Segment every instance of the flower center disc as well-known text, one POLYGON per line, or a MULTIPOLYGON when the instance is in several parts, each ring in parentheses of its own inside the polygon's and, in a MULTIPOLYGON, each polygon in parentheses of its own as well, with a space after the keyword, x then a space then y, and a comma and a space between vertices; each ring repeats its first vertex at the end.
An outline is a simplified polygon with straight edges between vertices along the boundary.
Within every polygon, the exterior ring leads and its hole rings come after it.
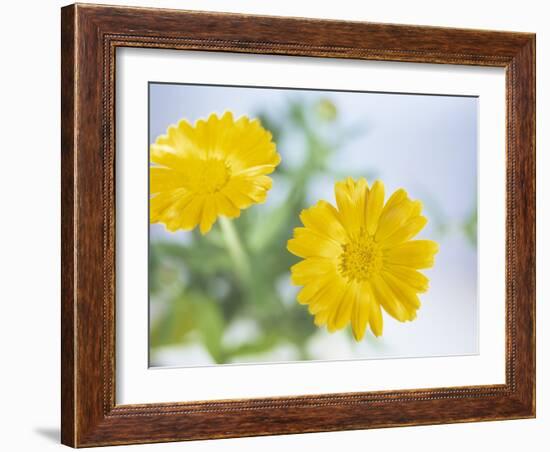
POLYGON ((210 159, 197 162, 197 164, 191 169, 189 177, 189 185, 192 190, 201 194, 212 194, 221 190, 227 183, 230 177, 230 172, 225 162, 221 160, 210 159))
POLYGON ((380 271, 382 264, 382 251, 378 245, 374 240, 372 236, 365 235, 351 241, 343 246, 343 251, 339 259, 339 268, 341 273, 350 280, 361 281, 365 281, 371 278, 372 276, 380 271))

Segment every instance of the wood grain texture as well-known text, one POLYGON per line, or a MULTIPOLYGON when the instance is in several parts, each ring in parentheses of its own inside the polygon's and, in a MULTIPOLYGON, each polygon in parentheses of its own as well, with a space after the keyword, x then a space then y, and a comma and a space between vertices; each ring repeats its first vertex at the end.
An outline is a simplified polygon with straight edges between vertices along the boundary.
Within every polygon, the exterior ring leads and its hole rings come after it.
POLYGON ((62 442, 73 447, 369 428, 533 417, 535 413, 535 38, 533 34, 241 15, 77 4, 62 8, 62 410, 62 442), (506 155, 507 177, 506 256, 506 384, 500 385, 202 402, 116 406, 115 401, 115 139, 114 73, 117 47, 140 47, 251 53, 505 67, 506 71, 507 135, 506 155))
POLYGON ((74 304, 75 299, 74 292, 74 252, 75 248, 74 233, 75 218, 74 199, 74 152, 76 147, 74 142, 75 132, 75 66, 74 51, 75 47, 74 8, 67 8, 62 10, 62 19, 61 40, 62 44, 61 57, 62 80, 61 85, 62 96, 61 101, 62 120, 61 141, 61 172, 62 176, 61 185, 61 252, 62 260, 61 283, 61 300, 62 304, 61 315, 61 388, 62 392, 61 407, 63 418, 63 426, 61 434, 61 439, 64 444, 75 444, 75 433, 74 429, 76 388, 74 384, 75 369, 74 352, 76 342, 74 317, 76 312, 74 304))

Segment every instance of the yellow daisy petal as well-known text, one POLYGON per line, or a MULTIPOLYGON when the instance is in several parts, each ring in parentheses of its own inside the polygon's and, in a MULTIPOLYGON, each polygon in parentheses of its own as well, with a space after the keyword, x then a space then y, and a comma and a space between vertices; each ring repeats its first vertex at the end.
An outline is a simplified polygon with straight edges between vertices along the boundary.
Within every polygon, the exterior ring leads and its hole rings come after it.
POLYGON ((291 279, 294 285, 304 285, 316 279, 320 276, 328 273, 336 271, 336 268, 333 260, 325 258, 314 257, 310 257, 296 264, 291 267, 291 279))
POLYGON ((391 209, 384 209, 380 217, 375 236, 375 240, 378 242, 382 242, 390 236, 396 231, 408 220, 412 211, 413 207, 412 203, 407 198, 401 202, 396 204, 391 209))
POLYGON ((417 292, 423 293, 427 291, 429 287, 429 279, 424 275, 415 269, 403 266, 395 265, 387 265, 384 270, 389 273, 390 273, 400 280, 407 284, 413 289, 417 292))
POLYGON ((365 224, 366 230, 369 235, 374 235, 378 226, 378 221, 384 205, 384 186, 382 182, 376 181, 373 185, 369 193, 367 201, 367 206, 365 224))
POLYGON ((398 321, 403 322, 410 320, 411 313, 398 299, 386 282, 380 274, 375 276, 371 282, 372 291, 376 300, 384 309, 388 314, 398 321))
POLYGON ((417 200, 418 201, 412 201, 413 205, 413 208, 411 212, 410 218, 412 218, 420 215, 423 207, 421 202, 417 200))
POLYGON ((313 295, 309 302, 309 312, 314 315, 324 310, 329 310, 332 312, 337 308, 339 303, 343 296, 346 288, 345 282, 336 274, 326 277, 328 283, 313 295))
POLYGON ((424 227, 427 223, 427 218, 423 216, 416 216, 400 226, 400 227, 387 238, 383 239, 382 246, 385 248, 391 247, 400 244, 409 240, 416 236, 424 227))
POLYGON ((353 304, 351 316, 352 333, 356 341, 362 340, 364 336, 368 322, 369 314, 369 304, 375 302, 372 298, 372 293, 368 287, 369 286, 364 286, 362 291, 360 285, 356 283, 351 284, 352 288, 353 304))
POLYGON ((182 174, 170 168, 160 167, 150 167, 150 194, 155 194, 172 190, 184 187, 182 174))
POLYGON ((151 205, 151 222, 165 224, 170 230, 181 229, 192 229, 198 225, 203 235, 209 231, 220 215, 232 218, 239 216, 240 211, 256 203, 264 202, 272 185, 272 180, 268 176, 280 162, 280 157, 268 131, 263 128, 259 121, 243 117, 235 120, 229 111, 220 117, 215 114, 197 121, 194 126, 182 119, 177 125, 168 127, 166 134, 159 136, 151 147, 150 160, 154 165, 150 169, 151 205), (194 202, 188 199, 181 203, 176 194, 198 199, 194 202))
POLYGON ((327 323, 327 327, 330 332, 342 329, 343 328, 348 325, 351 319, 351 315, 354 302, 353 292, 351 286, 352 285, 346 285, 343 292, 340 296, 341 297, 334 305, 329 315, 327 323))
POLYGON ((325 325, 326 325, 329 316, 331 311, 327 309, 328 310, 321 311, 314 316, 314 323, 317 327, 321 327, 325 325))
POLYGON ((218 210, 215 196, 210 195, 206 197, 201 215, 200 224, 200 231, 203 235, 209 232, 216 219, 217 214, 218 210))
POLYGON ((403 201, 408 199, 408 197, 407 193, 403 188, 396 190, 388 199, 382 211, 381 216, 382 216, 397 204, 401 203, 403 201))
POLYGON ((191 230, 198 226, 201 221, 203 208, 205 203, 205 196, 194 196, 186 206, 184 210, 182 210, 180 216, 181 218, 178 230, 179 229, 186 230, 191 230))
POLYGON ((384 255, 385 259, 389 264, 402 265, 416 269, 432 268, 434 261, 434 255, 438 252, 438 247, 437 243, 429 240, 416 240, 403 243, 395 246, 385 251, 384 255))
POLYGON ((226 195, 222 193, 215 194, 215 196, 219 214, 229 218, 235 218, 240 216, 240 210, 226 195))
POLYGON ((178 155, 175 149, 169 146, 156 143, 151 145, 150 150, 150 158, 151 162, 163 167, 166 167, 171 169, 180 171, 185 169, 182 160, 181 156, 178 155))
POLYGON ((367 205, 367 200, 369 195, 369 191, 368 184, 365 178, 359 178, 355 185, 355 189, 352 195, 352 199, 354 203, 357 214, 357 220, 360 226, 364 224, 366 219, 367 205))
POLYGON ((313 257, 322 257, 335 258, 340 255, 342 251, 341 247, 338 243, 323 236, 310 229, 304 228, 294 228, 294 238, 289 240, 287 244, 287 249, 292 253, 302 258, 313 257))
POLYGON ((320 201, 312 207, 303 210, 300 215, 300 218, 305 227, 311 229, 317 233, 339 242, 342 243, 346 240, 346 232, 339 219, 338 218, 338 213, 334 207, 325 201, 320 201))
POLYGON ((379 304, 375 302, 371 302, 369 305, 369 325, 371 330, 376 337, 381 336, 383 331, 383 319, 381 309, 379 304))
POLYGON ((165 135, 159 136, 151 147, 152 153, 154 150, 163 151, 168 151, 180 157, 197 158, 200 156, 200 150, 198 149, 195 137, 195 131, 191 125, 185 120, 183 119, 178 122, 178 124, 169 126, 165 135))
MULTIPOLYGON (((238 209, 245 209, 247 208, 256 202, 246 191, 241 191, 242 187, 237 183, 230 183, 226 185, 220 193, 222 194, 235 205, 238 209)), ((258 198, 256 194, 256 199, 258 198)))
POLYGON ((238 193, 243 194, 256 203, 260 203, 264 202, 267 196, 267 192, 272 188, 272 180, 269 176, 262 175, 254 177, 249 177, 240 175, 235 177, 220 191, 223 193, 229 193, 233 190, 238 193))
POLYGON ((225 137, 224 145, 232 151, 228 155, 233 171, 238 174, 245 169, 266 164, 276 167, 280 162, 280 155, 276 153, 275 145, 271 141, 272 135, 260 125, 262 124, 257 119, 251 120, 247 117, 243 116, 236 121, 235 126, 225 137), (268 146, 264 143, 270 143, 268 146))
POLYGON ((189 194, 187 190, 183 188, 179 189, 167 191, 157 194, 150 199, 150 221, 155 222, 164 216, 168 220, 178 215, 179 210, 174 208, 174 206, 184 207, 189 201, 189 194))
POLYGON ((297 299, 300 304, 309 304, 316 300, 315 299, 316 295, 320 293, 329 285, 334 283, 335 274, 326 273, 326 274, 319 275, 319 277, 311 281, 303 287, 297 295, 297 299))
POLYGON ((392 273, 388 272, 382 272, 382 277, 387 284, 400 302, 406 307, 409 312, 412 311, 416 312, 417 309, 420 308, 421 303, 415 291, 411 287, 404 283, 399 279, 395 277, 392 273))
POLYGON ((335 196, 340 220, 349 235, 357 235, 364 222, 366 205, 366 201, 368 197, 368 186, 366 181, 363 177, 356 183, 350 176, 346 180, 335 183, 335 196))
POLYGON ((275 170, 275 166, 272 164, 266 164, 262 165, 259 165, 247 168, 233 174, 236 176, 254 177, 264 175, 270 174, 275 170))

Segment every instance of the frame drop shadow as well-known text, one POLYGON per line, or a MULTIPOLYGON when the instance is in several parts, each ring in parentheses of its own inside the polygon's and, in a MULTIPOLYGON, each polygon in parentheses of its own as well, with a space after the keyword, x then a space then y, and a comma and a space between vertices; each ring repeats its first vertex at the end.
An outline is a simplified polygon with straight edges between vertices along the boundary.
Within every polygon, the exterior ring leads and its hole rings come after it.
POLYGON ((60 428, 58 427, 39 427, 34 429, 34 432, 40 436, 52 442, 59 444, 61 440, 60 439, 60 428))

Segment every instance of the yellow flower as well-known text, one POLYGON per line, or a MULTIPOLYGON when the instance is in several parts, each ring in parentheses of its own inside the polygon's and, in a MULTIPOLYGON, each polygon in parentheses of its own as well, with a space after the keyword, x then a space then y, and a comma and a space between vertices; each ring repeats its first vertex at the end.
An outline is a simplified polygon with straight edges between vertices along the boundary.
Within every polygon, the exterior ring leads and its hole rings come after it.
POLYGON ((194 126, 182 119, 177 125, 169 127, 166 134, 159 136, 151 147, 150 159, 153 164, 150 168, 150 223, 163 223, 169 231, 194 229, 199 224, 201 234, 207 234, 219 216, 234 218, 239 216, 241 210, 265 201, 273 180, 268 176, 281 161, 270 132, 264 129, 257 119, 252 120, 244 115, 235 121, 231 112, 226 112, 220 117, 212 113, 207 120, 198 120, 194 126))
POLYGON ((418 294, 428 290, 429 279, 417 270, 432 267, 438 244, 429 240, 411 240, 427 224, 427 219, 421 215, 422 203, 410 200, 405 190, 400 189, 393 193, 384 205, 384 184, 377 180, 370 189, 364 177, 356 181, 351 178, 335 183, 335 193, 337 208, 323 200, 301 212, 300 218, 304 226, 295 229, 293 238, 288 241, 287 247, 290 252, 304 259, 291 268, 292 284, 303 286, 297 297, 299 303, 307 305, 317 327, 326 325, 330 332, 343 328, 351 322, 353 334, 357 341, 362 339, 368 324, 375 336, 381 336, 383 327, 381 307, 391 316, 402 322, 413 320, 420 305, 418 294))

